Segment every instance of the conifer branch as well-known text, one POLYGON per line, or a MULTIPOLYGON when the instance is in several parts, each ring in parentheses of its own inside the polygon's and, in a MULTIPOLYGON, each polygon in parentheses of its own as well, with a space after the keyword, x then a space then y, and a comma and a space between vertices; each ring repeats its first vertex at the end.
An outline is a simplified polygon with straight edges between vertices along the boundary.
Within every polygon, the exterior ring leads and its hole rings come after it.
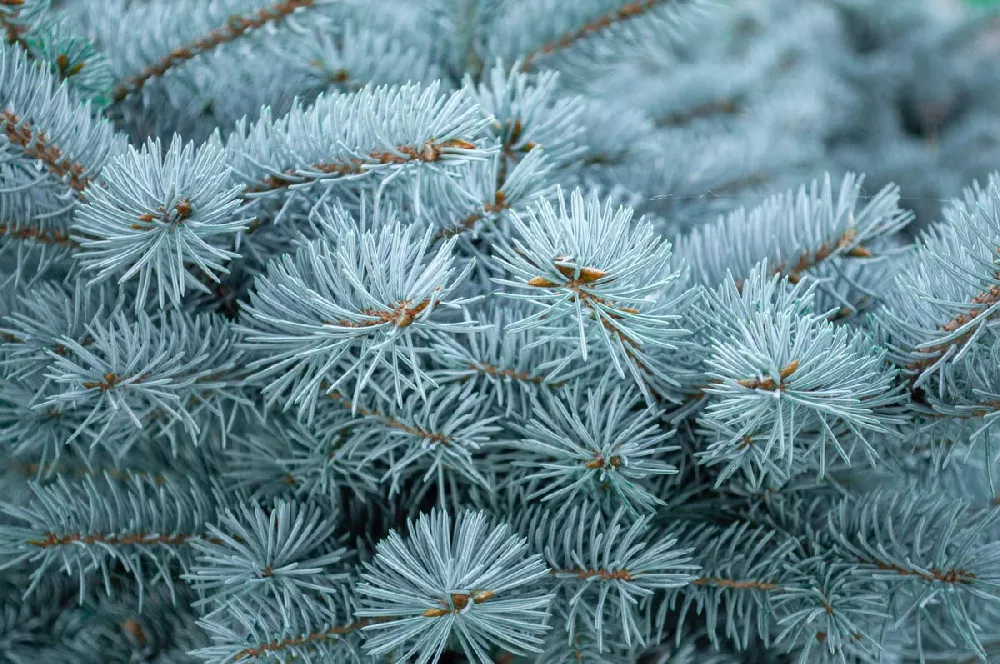
POLYGON ((804 273, 819 266, 840 250, 845 250, 842 255, 858 258, 871 258, 873 255, 871 251, 862 245, 855 243, 856 231, 853 226, 849 226, 833 243, 825 242, 818 246, 814 252, 805 251, 789 269, 783 261, 775 266, 772 273, 787 277, 790 283, 795 284, 800 281, 804 273))
POLYGON ((407 541, 394 531, 377 546, 376 556, 366 564, 357 589, 362 598, 360 607, 354 614, 361 618, 401 618, 367 626, 365 649, 373 657, 387 654, 402 646, 430 661, 433 653, 440 653, 454 631, 477 644, 477 651, 482 653, 487 643, 512 652, 539 651, 540 637, 546 631, 547 607, 553 596, 546 593, 541 582, 547 571, 540 557, 529 553, 526 541, 512 534, 508 525, 490 528, 483 513, 459 513, 453 531, 449 515, 434 511, 409 524, 407 541), (499 613, 507 629, 490 629, 482 622, 499 613), (483 602, 490 608, 478 609, 483 602))
POLYGON ((973 572, 961 569, 948 569, 930 568, 926 570, 910 569, 894 563, 889 563, 875 559, 862 559, 858 561, 864 565, 870 565, 882 571, 891 571, 905 577, 915 577, 931 583, 938 582, 953 585, 974 585, 979 577, 973 572))
POLYGON ((732 116, 741 112, 738 98, 725 98, 725 99, 710 101, 685 110, 668 113, 657 118, 654 124, 658 127, 674 127, 686 125, 697 119, 714 115, 732 116))
POLYGON ((235 654, 233 658, 234 662, 281 652, 288 649, 328 641, 362 629, 373 624, 389 621, 393 618, 365 618, 343 626, 334 626, 324 630, 261 644, 246 648, 235 654))
POLYGON ((32 241, 39 244, 61 246, 79 250, 80 245, 74 240, 68 232, 52 229, 44 229, 35 225, 24 225, 0 223, 0 236, 18 240, 32 241))
MULTIPOLYGON (((77 478, 89 476, 98 477, 106 477, 124 482, 134 481, 137 477, 145 479, 156 485, 163 485, 167 480, 166 475, 129 469, 124 470, 113 467, 75 466, 60 464, 21 463, 11 459, 9 466, 11 470, 27 477, 52 476, 67 476, 71 475, 77 478)), ((55 412, 53 416, 60 415, 55 412)))
POLYGON ((621 23, 638 18, 657 8, 671 4, 676 4, 679 0, 635 0, 626 4, 614 11, 591 21, 574 30, 565 33, 555 40, 547 42, 534 51, 525 55, 522 61, 521 70, 526 72, 532 69, 536 60, 541 56, 546 56, 565 49, 582 40, 599 33, 621 23))
MULTIPOLYGON (((786 277, 794 285, 809 275, 823 281, 825 277, 836 276, 851 258, 867 259, 890 255, 883 248, 889 239, 912 219, 912 214, 899 208, 899 190, 894 186, 886 186, 862 205, 862 177, 847 173, 836 190, 830 176, 779 196, 773 196, 751 209, 742 208, 730 213, 714 224, 700 227, 678 241, 677 253, 687 256, 696 280, 712 289, 726 280, 727 273, 732 273, 738 287, 761 260, 767 259, 771 273, 786 277)), ((837 303, 843 305, 844 298, 841 294, 837 303)))
MULTIPOLYGON (((503 378, 520 382, 538 385, 545 384, 548 379, 543 375, 539 375, 524 371, 520 371, 510 368, 502 367, 486 363, 474 362, 467 367, 479 373, 490 376, 503 378)), ((560 384, 552 384, 556 387, 560 384)))
POLYGON ((310 8, 315 4, 315 0, 281 0, 245 16, 235 15, 231 16, 224 25, 212 31, 207 35, 173 50, 158 61, 147 66, 140 72, 114 87, 112 97, 114 103, 120 103, 130 95, 141 90, 149 81, 200 55, 207 53, 224 44, 233 42, 247 33, 280 21, 291 15, 297 10, 310 8))
POLYGON ((782 586, 773 582, 750 580, 743 580, 723 578, 714 577, 700 577, 692 581, 692 585, 701 586, 711 586, 737 590, 779 591, 782 590, 782 586))
MULTIPOLYGON (((355 404, 346 396, 338 392, 330 392, 327 396, 352 412, 364 417, 374 418, 386 426, 425 440, 445 446, 449 445, 452 441, 452 437, 444 433, 429 431, 414 425, 408 424, 397 419, 386 413, 355 404)), ((323 382, 321 389, 328 389, 330 384, 323 382)))
MULTIPOLYGON (((438 232, 434 239, 435 242, 453 237, 472 230, 477 224, 488 216, 499 214, 506 210, 510 209, 510 205, 507 201, 505 193, 499 189, 494 193, 494 202, 483 204, 481 212, 473 212, 466 216, 459 224, 442 230, 438 232)), ((502 182, 498 184, 502 187, 502 182)))
POLYGON ((169 535, 140 532, 121 534, 93 533, 88 534, 78 533, 67 533, 61 534, 49 532, 44 534, 44 539, 35 539, 26 541, 29 545, 39 548, 53 548, 66 546, 87 545, 99 544, 103 546, 153 546, 157 545, 172 546, 183 546, 194 540, 202 540, 221 545, 222 540, 218 538, 207 538, 202 535, 183 533, 169 535))
MULTIPOLYGON (((971 323, 976 322, 985 312, 990 311, 1000 303, 1000 285, 994 284, 971 299, 970 304, 975 307, 964 313, 960 314, 949 320, 939 328, 940 332, 951 334, 971 323)), ((966 342, 975 333, 975 329, 970 329, 965 333, 929 347, 920 349, 921 353, 930 353, 930 356, 922 357, 906 365, 906 369, 916 373, 915 380, 921 372, 935 364, 941 356, 951 348, 959 346, 966 342)), ((994 277, 1000 281, 1000 271, 994 277)), ((997 312, 992 310, 991 316, 995 316, 997 312)))
MULTIPOLYGON (((771 268, 771 274, 782 277, 786 277, 791 284, 798 284, 808 272, 820 266, 832 257, 839 255, 860 258, 869 258, 873 256, 872 252, 860 244, 851 247, 856 233, 853 227, 849 227, 843 234, 832 243, 826 242, 819 245, 814 252, 808 250, 804 251, 790 268, 782 261, 771 268), (838 250, 849 248, 844 252, 837 254, 838 250)), ((847 312, 838 311, 833 317, 847 316, 847 312)), ((737 287, 742 289, 742 280, 737 280, 737 287)))
POLYGON ((50 0, 0 0, 0 32, 5 34, 7 43, 19 47, 25 58, 59 81, 69 81, 75 89, 98 106, 104 105, 111 78, 110 70, 103 55, 97 54, 90 40, 81 38, 65 15, 67 9, 60 7, 54 11, 50 0))
POLYGON ((402 165, 415 162, 431 163, 440 160, 445 149, 456 148, 467 150, 475 149, 475 145, 465 140, 455 138, 438 144, 432 139, 420 146, 402 145, 396 146, 394 150, 378 150, 368 153, 364 159, 352 158, 312 164, 306 167, 316 175, 306 175, 297 169, 286 169, 283 176, 269 175, 263 178, 259 184, 249 185, 244 188, 244 197, 270 192, 317 179, 322 175, 333 175, 342 176, 363 174, 371 165, 402 165))
POLYGON ((570 568, 566 569, 551 570, 551 575, 566 575, 574 577, 581 580, 585 580, 593 578, 599 578, 603 581, 632 581, 632 577, 630 573, 627 569, 605 569, 583 568, 570 568))
POLYGON ((65 156, 60 148, 49 143, 47 136, 41 132, 35 132, 31 123, 6 109, 0 115, 0 120, 3 124, 5 134, 9 142, 21 148, 27 157, 38 160, 55 176, 66 183, 80 198, 92 179, 83 165, 65 156))

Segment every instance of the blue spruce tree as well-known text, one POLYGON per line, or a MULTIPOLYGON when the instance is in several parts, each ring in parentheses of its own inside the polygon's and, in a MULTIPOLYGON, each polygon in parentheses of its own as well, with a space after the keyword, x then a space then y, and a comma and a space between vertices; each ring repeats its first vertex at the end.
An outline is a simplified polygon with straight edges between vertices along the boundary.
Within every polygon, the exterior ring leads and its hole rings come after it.
POLYGON ((954 14, 918 0, 773 0, 720 7, 689 0, 0 0, 0 662, 13 664, 136 663, 554 664, 922 663, 1000 661, 1000 468, 994 426, 1000 419, 1000 212, 1000 92, 994 23, 980 7, 954 14))

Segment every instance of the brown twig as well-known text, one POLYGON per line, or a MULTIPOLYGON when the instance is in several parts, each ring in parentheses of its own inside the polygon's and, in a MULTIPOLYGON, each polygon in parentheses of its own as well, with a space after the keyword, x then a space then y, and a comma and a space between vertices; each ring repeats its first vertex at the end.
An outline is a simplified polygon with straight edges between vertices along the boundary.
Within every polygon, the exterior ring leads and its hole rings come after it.
POLYGON ((366 618, 344 626, 335 626, 323 631, 311 633, 246 648, 235 655, 232 661, 241 661, 252 657, 256 657, 298 646, 313 644, 342 636, 379 622, 385 622, 392 619, 388 618, 367 619, 366 618))
POLYGON ((507 202, 505 193, 500 190, 495 192, 493 203, 488 203, 484 205, 481 212, 475 212, 468 215, 458 224, 452 227, 441 230, 434 238, 435 242, 455 236, 471 230, 482 220, 488 215, 499 214, 510 207, 507 202))
POLYGON ((430 304, 430 299, 426 299, 413 305, 409 300, 400 301, 390 310, 361 309, 359 313, 374 318, 374 320, 365 320, 357 322, 344 320, 334 321, 325 321, 325 324, 334 325, 339 327, 356 328, 372 327, 388 323, 402 329, 412 324, 416 319, 430 304))
MULTIPOLYGON (((321 174, 334 175, 358 175, 364 173, 367 167, 374 164, 387 165, 392 164, 399 165, 418 162, 428 163, 438 161, 446 149, 455 148, 470 150, 476 147, 473 143, 462 139, 453 139, 439 143, 431 139, 422 146, 399 145, 392 151, 375 150, 367 154, 365 158, 356 158, 311 164, 308 168, 321 174)), ((286 169, 279 175, 267 175, 258 183, 245 186, 242 197, 248 198, 254 195, 270 192, 318 179, 318 176, 311 174, 304 175, 296 169, 286 169)), ((246 235, 254 233, 264 226, 260 219, 254 219, 244 233, 246 235)), ((474 224, 476 219, 469 223, 474 224)))
POLYGON ((883 571, 892 571, 904 576, 914 576, 926 581, 946 583, 956 585, 971 585, 978 579, 977 575, 969 571, 958 569, 943 569, 931 568, 924 572, 904 568, 894 564, 890 564, 877 560, 860 559, 861 564, 871 565, 883 571))
POLYGON ((579 579, 583 580, 598 577, 602 580, 608 581, 613 580, 631 581, 633 578, 628 570, 595 569, 574 568, 570 569, 559 569, 550 571, 552 575, 563 574, 573 574, 579 579))
POLYGON ((197 539, 210 542, 214 544, 223 544, 223 540, 216 538, 205 538, 199 535, 191 534, 177 534, 173 535, 153 534, 139 532, 120 535, 111 535, 100 533, 86 535, 79 533, 57 534, 49 532, 45 534, 44 538, 39 540, 29 540, 28 544, 41 548, 51 548, 79 544, 98 544, 124 546, 129 545, 155 545, 180 546, 193 539, 197 539))
POLYGON ((546 377, 535 375, 525 371, 519 371, 509 368, 503 368, 492 364, 476 362, 469 364, 468 368, 483 374, 494 377, 501 377, 520 382, 535 384, 542 384, 546 382, 546 377))
MULTIPOLYGON (((363 407, 358 406, 355 412, 365 417, 372 417, 380 420, 389 427, 426 440, 448 446, 452 440, 450 435, 437 432, 431 432, 402 422, 384 413, 363 407)), ((345 407, 354 410, 354 403, 340 392, 333 392, 327 395, 331 399, 338 401, 345 407)), ((328 389, 328 384, 324 381, 321 385, 321 389, 328 389)))
POLYGON ((860 245, 852 246, 856 237, 856 230, 850 226, 834 243, 823 242, 815 253, 808 251, 804 252, 789 270, 783 262, 774 268, 772 273, 786 276, 790 283, 797 284, 801 279, 804 272, 815 267, 833 255, 835 251, 847 248, 846 255, 851 257, 862 258, 868 258, 872 257, 871 251, 860 245))
POLYGON ((40 244, 63 246, 78 250, 80 245, 72 239, 69 233, 54 229, 46 230, 36 226, 18 226, 10 224, 0 223, 0 235, 19 240, 31 240, 40 244))
MULTIPOLYGON (((363 173, 367 167, 373 164, 387 165, 392 164, 400 165, 412 162, 433 162, 439 160, 446 148, 474 149, 476 145, 461 139, 452 139, 439 144, 432 139, 420 147, 401 145, 390 151, 376 150, 367 154, 365 159, 356 158, 312 164, 309 168, 322 174, 345 175, 355 175, 363 173)), ((303 176, 294 169, 287 169, 281 176, 268 175, 259 184, 247 186, 244 190, 244 196, 267 192, 283 188, 309 180, 312 176, 303 176)))
POLYGON ((739 580, 714 577, 701 577, 692 581, 692 585, 701 586, 707 585, 740 590, 750 590, 771 591, 783 589, 777 583, 749 580, 739 580))
MULTIPOLYGON (((134 477, 139 476, 150 478, 157 485, 163 485, 168 480, 164 474, 153 474, 146 471, 138 471, 127 469, 123 470, 115 468, 95 468, 64 466, 56 464, 22 463, 15 461, 10 461, 9 466, 13 471, 22 475, 38 477, 54 474, 58 475, 71 474, 76 477, 97 476, 106 476, 120 481, 127 482, 131 481, 134 477)), ((56 412, 54 416, 61 415, 56 412)))

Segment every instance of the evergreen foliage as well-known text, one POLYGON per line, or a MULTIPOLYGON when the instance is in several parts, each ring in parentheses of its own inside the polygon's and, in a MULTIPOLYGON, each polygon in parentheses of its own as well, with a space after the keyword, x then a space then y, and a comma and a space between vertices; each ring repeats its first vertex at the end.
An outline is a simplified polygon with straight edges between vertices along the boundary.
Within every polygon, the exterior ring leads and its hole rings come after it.
POLYGON ((994 438, 1000 410, 1000 171, 998 28, 989 11, 905 0, 775 0, 714 6, 699 0, 0 0, 0 662, 14 664, 315 662, 723 664, 746 662, 912 663, 997 661, 1000 656, 1000 466, 994 438))

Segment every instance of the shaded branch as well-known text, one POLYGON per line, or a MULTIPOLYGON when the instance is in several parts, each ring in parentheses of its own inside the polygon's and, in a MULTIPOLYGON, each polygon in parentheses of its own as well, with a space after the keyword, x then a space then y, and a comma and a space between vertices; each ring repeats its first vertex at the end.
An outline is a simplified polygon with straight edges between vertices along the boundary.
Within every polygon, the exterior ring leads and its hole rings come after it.
MULTIPOLYGON (((356 405, 347 397, 339 392, 334 392, 327 395, 330 399, 337 401, 343 406, 364 417, 376 418, 389 427, 426 440, 448 446, 453 439, 448 434, 426 431, 418 427, 407 424, 384 413, 356 405)), ((328 385, 325 381, 321 385, 321 389, 327 389, 328 385)))
POLYGON ((676 0, 637 0, 624 5, 613 12, 595 19, 575 30, 565 33, 557 39, 546 43, 533 52, 526 54, 522 61, 521 70, 528 71, 533 67, 535 59, 568 48, 577 42, 607 29, 615 25, 643 15, 661 6, 678 2, 676 0))
POLYGON ((320 632, 314 632, 282 640, 270 642, 247 648, 239 652, 233 657, 233 661, 239 661, 280 651, 295 647, 321 642, 342 636, 379 622, 386 622, 392 618, 378 619, 369 619, 365 618, 345 626, 335 626, 320 632))
POLYGON ((182 533, 173 535, 154 534, 139 532, 120 535, 115 535, 100 533, 86 534, 76 533, 58 534, 49 532, 45 534, 44 539, 36 540, 28 540, 27 544, 40 548, 52 548, 64 546, 101 544, 107 546, 144 545, 155 545, 180 546, 187 543, 191 540, 198 539, 221 545, 223 540, 216 538, 205 538, 200 535, 182 533))
POLYGON ((40 244, 64 246, 74 249, 79 249, 80 245, 72 239, 68 232, 53 229, 49 230, 43 229, 37 226, 20 226, 12 224, 0 223, 0 236, 18 240, 31 240, 40 244))
POLYGON ((160 76, 179 65, 200 55, 211 51, 223 44, 232 42, 252 30, 257 30, 268 24, 278 22, 301 8, 309 8, 315 4, 315 0, 283 0, 245 16, 234 15, 229 17, 225 25, 213 30, 207 35, 188 44, 176 48, 156 62, 149 65, 140 72, 114 87, 112 97, 114 103, 120 103, 131 94, 140 90, 152 79, 160 76))
POLYGON ((701 586, 711 586, 727 588, 737 590, 781 591, 782 587, 776 583, 750 580, 739 580, 715 577, 700 577, 692 581, 692 585, 701 586))

